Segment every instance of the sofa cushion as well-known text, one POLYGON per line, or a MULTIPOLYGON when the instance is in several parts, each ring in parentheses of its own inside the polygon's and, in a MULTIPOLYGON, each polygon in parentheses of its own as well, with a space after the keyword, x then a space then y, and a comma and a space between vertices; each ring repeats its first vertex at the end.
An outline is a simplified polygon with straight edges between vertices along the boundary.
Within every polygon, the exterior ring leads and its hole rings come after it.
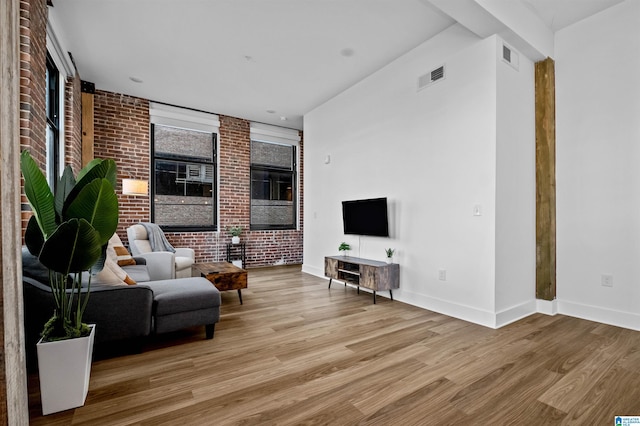
POLYGON ((114 233, 110 239, 108 243, 107 250, 107 257, 112 259, 120 266, 136 265, 136 261, 131 255, 122 242, 117 233, 114 233))
POLYGON ((207 309, 220 306, 220 294, 216 287, 206 279, 201 277, 193 277, 189 278, 184 278, 168 280, 152 281, 144 284, 152 289, 154 294, 155 314, 159 316, 162 315, 169 315, 181 312, 195 311, 201 309, 207 309))
POLYGON ((150 281, 149 273, 146 265, 142 264, 137 264, 135 265, 131 265, 122 267, 122 268, 130 278, 139 283, 146 282, 150 281))
MULTIPOLYGON (((135 284, 135 281, 131 280, 126 272, 125 272, 111 259, 108 256, 105 260, 104 266, 102 270, 92 275, 91 280, 91 285, 103 285, 107 286, 112 285, 128 285, 135 284)), ((82 273, 82 283, 83 287, 86 287, 88 283, 87 277, 87 273, 82 273)))
POLYGON ((50 286, 49 277, 49 270, 40 262, 38 258, 30 253, 27 247, 23 246, 22 249, 22 260, 23 274, 28 277, 32 278, 38 281, 43 284, 50 286))

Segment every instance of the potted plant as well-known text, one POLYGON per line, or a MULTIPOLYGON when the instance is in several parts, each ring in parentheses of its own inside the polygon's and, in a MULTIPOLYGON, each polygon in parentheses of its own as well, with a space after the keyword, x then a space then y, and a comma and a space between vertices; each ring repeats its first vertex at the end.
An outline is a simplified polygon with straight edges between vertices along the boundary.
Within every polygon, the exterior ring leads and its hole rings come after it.
POLYGON ((338 250, 344 253, 342 254, 345 256, 349 255, 348 254, 348 251, 352 249, 351 248, 350 245, 344 242, 342 242, 339 246, 338 250))
POLYGON ((242 227, 239 225, 233 225, 235 226, 231 226, 227 229, 232 236, 232 243, 237 245, 240 241, 240 236, 242 232, 242 227))
POLYGON ((395 252, 395 249, 390 248, 386 248, 388 249, 385 249, 386 256, 386 260, 388 264, 394 263, 393 262, 393 256, 395 252))
POLYGON ((51 318, 44 326, 42 338, 37 347, 43 415, 83 405, 87 394, 93 345, 94 327, 83 323, 82 318, 90 294, 91 273, 102 269, 108 240, 116 230, 119 214, 117 197, 114 190, 116 178, 116 166, 113 160, 94 160, 81 170, 76 181, 69 165, 57 183, 55 196, 51 190, 47 181, 27 150, 21 153, 21 169, 24 179, 24 191, 33 212, 25 232, 25 242, 29 251, 49 270, 50 285, 54 302, 54 310, 51 318), (87 281, 85 289, 82 282, 83 271, 87 281))

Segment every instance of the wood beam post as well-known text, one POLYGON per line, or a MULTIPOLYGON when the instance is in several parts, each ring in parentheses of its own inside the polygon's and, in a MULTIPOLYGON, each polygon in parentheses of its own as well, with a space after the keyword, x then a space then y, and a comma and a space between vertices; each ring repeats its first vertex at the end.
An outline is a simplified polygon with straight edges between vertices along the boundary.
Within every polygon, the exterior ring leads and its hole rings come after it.
POLYGON ((0 307, 3 316, 0 322, 0 345, 2 352, 0 356, 0 424, 13 425, 25 425, 29 424, 23 316, 21 246, 20 175, 19 165, 20 147, 20 71, 19 67, 20 59, 19 47, 20 43, 20 0, 1 0, 0 5, 0 209, 2 213, 0 221, 0 307))
POLYGON ((550 301, 556 299, 556 223, 555 136, 555 64, 551 58, 535 63, 535 116, 536 138, 536 298, 550 301))
POLYGON ((82 125, 82 168, 94 158, 94 100, 95 86, 93 83, 82 81, 81 85, 82 125))

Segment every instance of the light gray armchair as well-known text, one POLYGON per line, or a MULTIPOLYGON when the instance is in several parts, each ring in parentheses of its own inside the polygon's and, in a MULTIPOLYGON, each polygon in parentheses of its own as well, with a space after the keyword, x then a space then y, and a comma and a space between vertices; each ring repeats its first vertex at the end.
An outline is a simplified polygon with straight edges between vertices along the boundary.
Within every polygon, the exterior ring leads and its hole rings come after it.
POLYGON ((152 280, 158 279, 175 278, 184 278, 191 277, 191 267, 195 262, 195 253, 193 249, 189 248, 175 248, 175 253, 166 251, 153 251, 151 246, 146 228, 143 225, 137 224, 127 228, 127 233, 130 251, 133 256, 139 256, 145 258, 149 267, 149 271, 152 280))

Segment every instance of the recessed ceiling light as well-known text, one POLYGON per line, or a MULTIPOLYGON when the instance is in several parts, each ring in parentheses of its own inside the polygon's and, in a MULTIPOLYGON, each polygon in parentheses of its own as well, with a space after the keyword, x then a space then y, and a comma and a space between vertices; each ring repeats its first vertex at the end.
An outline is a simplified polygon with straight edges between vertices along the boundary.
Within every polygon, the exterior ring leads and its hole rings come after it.
POLYGON ((355 52, 356 51, 352 48, 345 48, 340 51, 340 54, 345 57, 350 57, 354 56, 355 52))
POLYGON ((280 119, 282 121, 287 121, 287 117, 285 116, 281 116, 280 119))
POLYGON ((142 79, 135 77, 129 77, 129 79, 133 82, 138 83, 142 83, 143 81, 142 79))
POLYGON ((272 114, 276 113, 276 111, 271 109, 265 111, 268 112, 266 113, 272 114))

